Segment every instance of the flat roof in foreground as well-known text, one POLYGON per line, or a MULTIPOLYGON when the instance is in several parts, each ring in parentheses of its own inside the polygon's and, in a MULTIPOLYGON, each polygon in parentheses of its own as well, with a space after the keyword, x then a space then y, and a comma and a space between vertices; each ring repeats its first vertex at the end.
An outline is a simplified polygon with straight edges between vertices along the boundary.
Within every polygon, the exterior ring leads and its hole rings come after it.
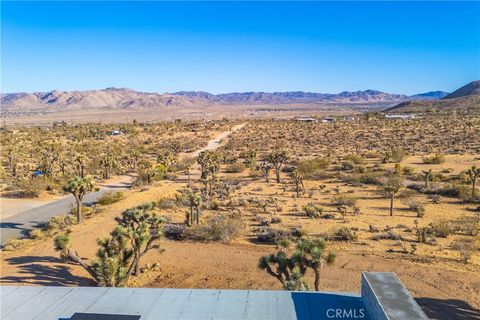
POLYGON ((111 320, 212 319, 312 320, 335 319, 390 320, 429 320, 394 272, 362 272, 361 294, 330 292, 304 292, 253 290, 180 289, 128 288, 76 287, 40 287, 18 286, 0 286, 1 303, 0 319, 11 320, 47 319, 60 320, 111 320))
MULTIPOLYGON (((332 293, 246 290, 175 289, 129 288, 67 287, 39 287, 17 286, 1 286, 1 319, 63 319, 69 319, 76 313, 91 313, 129 315, 141 315, 141 320, 174 319, 270 319, 274 320, 285 319, 330 319, 327 314, 334 315, 337 309, 352 309, 349 314, 359 316, 365 307, 359 295, 332 293)), ((365 313, 362 319, 370 319, 365 313)))

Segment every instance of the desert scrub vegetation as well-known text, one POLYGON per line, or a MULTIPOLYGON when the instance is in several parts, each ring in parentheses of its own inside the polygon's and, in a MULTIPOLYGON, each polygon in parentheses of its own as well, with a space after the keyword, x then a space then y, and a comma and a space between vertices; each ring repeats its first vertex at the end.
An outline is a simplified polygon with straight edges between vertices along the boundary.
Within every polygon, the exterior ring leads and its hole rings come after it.
POLYGON ((125 197, 124 196, 123 192, 107 191, 109 192, 106 192, 96 200, 99 205, 109 205, 117 202, 123 199, 125 197))
POLYGON ((150 181, 146 161, 155 165, 157 157, 162 159, 161 154, 169 153, 172 157, 169 166, 176 169, 180 166, 179 153, 189 152, 205 145, 214 132, 226 130, 232 125, 225 121, 199 122, 180 122, 143 123, 103 124, 89 124, 73 125, 64 122, 42 127, 23 127, 1 128, 0 133, 0 141, 4 151, 0 156, 2 179, 2 194, 14 197, 37 197, 46 192, 57 194, 62 192, 63 185, 76 176, 83 177, 90 175, 97 180, 108 179, 114 175, 134 173, 144 177, 138 181, 144 183, 150 181))

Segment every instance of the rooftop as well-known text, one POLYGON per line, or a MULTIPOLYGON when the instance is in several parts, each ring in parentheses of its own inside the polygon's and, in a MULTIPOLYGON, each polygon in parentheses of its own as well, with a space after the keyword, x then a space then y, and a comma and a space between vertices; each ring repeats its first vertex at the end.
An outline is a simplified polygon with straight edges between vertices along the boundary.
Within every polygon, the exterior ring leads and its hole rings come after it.
POLYGON ((242 290, 184 289, 124 288, 82 287, 42 287, 20 286, 0 286, 1 298, 1 319, 53 319, 57 320, 78 319, 123 319, 118 315, 135 316, 130 319, 150 320, 157 319, 312 319, 373 319, 398 320, 403 319, 418 320, 427 318, 394 273, 362 273, 362 295, 349 293, 242 290), (114 318, 105 315, 117 315, 114 318))

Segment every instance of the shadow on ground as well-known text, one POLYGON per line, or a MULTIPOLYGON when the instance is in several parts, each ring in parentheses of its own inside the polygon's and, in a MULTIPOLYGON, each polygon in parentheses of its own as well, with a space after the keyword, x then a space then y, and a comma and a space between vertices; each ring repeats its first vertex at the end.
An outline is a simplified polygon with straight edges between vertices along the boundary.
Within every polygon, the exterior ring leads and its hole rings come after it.
POLYGON ((460 300, 452 299, 445 299, 423 298, 416 298, 417 303, 421 306, 423 310, 430 319, 435 320, 471 320, 480 319, 480 310, 473 307, 464 301, 460 300))
POLYGON ((21 227, 25 225, 23 223, 9 222, 1 222, 0 225, 0 229, 9 229, 20 230, 20 235, 22 236, 26 236, 29 234, 30 230, 31 229, 21 227))
POLYGON ((2 284, 10 284, 14 285, 23 284, 49 286, 91 286, 96 284, 89 278, 76 276, 72 274, 62 260, 55 257, 43 256, 25 256, 23 257, 13 257, 5 260, 8 265, 18 265, 18 275, 1 277, 0 282, 2 284), (47 262, 49 265, 42 264, 47 262))

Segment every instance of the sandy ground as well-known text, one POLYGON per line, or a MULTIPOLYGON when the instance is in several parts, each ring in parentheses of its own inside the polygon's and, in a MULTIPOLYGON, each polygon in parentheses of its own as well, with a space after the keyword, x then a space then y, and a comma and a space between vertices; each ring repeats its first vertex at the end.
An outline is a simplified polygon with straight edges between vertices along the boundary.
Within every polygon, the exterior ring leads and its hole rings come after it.
MULTIPOLYGON (((229 178, 242 177, 242 185, 235 193, 235 197, 251 198, 256 197, 263 199, 275 197, 283 210, 275 213, 274 206, 267 207, 267 213, 254 212, 247 207, 241 215, 247 226, 244 236, 229 245, 186 241, 161 241, 165 252, 160 255, 155 251, 149 252, 142 261, 142 265, 160 263, 160 271, 148 271, 131 280, 130 286, 203 288, 258 289, 281 289, 281 285, 265 272, 257 268, 258 259, 263 255, 275 252, 275 246, 255 244, 251 240, 258 225, 257 216, 268 218, 275 215, 282 218, 281 228, 290 228, 300 225, 312 235, 318 235, 340 227, 357 227, 359 239, 353 242, 335 242, 330 245, 339 254, 336 263, 322 270, 321 290, 359 292, 361 271, 388 271, 396 273, 432 319, 480 319, 480 253, 474 253, 471 262, 466 265, 459 261, 458 253, 450 247, 450 243, 460 236, 451 236, 447 239, 438 239, 438 245, 419 244, 416 255, 400 253, 401 242, 392 240, 372 241, 368 230, 370 223, 381 230, 391 227, 406 238, 407 244, 414 240, 413 233, 398 225, 404 225, 413 229, 415 220, 420 220, 420 226, 441 219, 455 219, 470 215, 469 206, 452 199, 442 199, 441 204, 433 204, 425 195, 417 195, 418 200, 426 206, 426 215, 420 219, 397 198, 393 217, 388 216, 388 201, 372 186, 357 187, 337 181, 306 181, 306 188, 314 191, 312 197, 294 198, 290 187, 251 179, 246 171, 241 174, 229 174, 229 178), (348 215, 346 221, 339 219, 309 219, 293 209, 310 202, 317 203, 325 208, 325 213, 335 213, 336 209, 331 204, 331 199, 335 194, 336 190, 343 193, 352 193, 358 198, 359 216, 348 215), (322 189, 317 188, 321 184, 326 186, 322 189)), ((94 285, 82 267, 63 263, 54 252, 52 238, 30 242, 26 247, 15 252, 1 252, 0 262, 1 274, 0 283, 7 284, 76 286, 81 285, 94 285)), ((171 198, 186 182, 180 181, 163 181, 157 186, 127 191, 124 199, 105 208, 103 212, 86 220, 83 225, 76 225, 72 227, 73 249, 88 260, 95 258, 96 238, 107 237, 116 224, 114 218, 127 208, 149 201, 156 201, 162 198, 171 198)), ((477 161, 473 156, 447 157, 447 161, 434 169, 451 168, 457 172, 477 161)), ((184 217, 184 208, 161 211, 175 222, 180 222, 184 217)), ((430 166, 421 164, 421 158, 409 157, 403 161, 415 167, 416 172, 430 166)), ((204 219, 214 213, 206 211, 204 219)))
POLYGON ((349 114, 355 112, 359 109, 366 109, 379 110, 386 107, 356 106, 334 106, 319 104, 284 104, 276 105, 247 104, 243 105, 219 105, 173 108, 164 107, 144 109, 136 109, 132 110, 124 109, 103 109, 73 110, 69 111, 48 113, 40 115, 27 115, 2 117, 2 120, 8 125, 36 125, 40 124, 47 125, 57 121, 64 121, 74 123, 79 123, 96 122, 100 119, 108 119, 108 123, 115 123, 130 122, 134 119, 140 121, 152 122, 153 121, 169 121, 177 119, 197 120, 200 119, 217 119, 228 118, 233 119, 287 117, 310 115, 349 114))

